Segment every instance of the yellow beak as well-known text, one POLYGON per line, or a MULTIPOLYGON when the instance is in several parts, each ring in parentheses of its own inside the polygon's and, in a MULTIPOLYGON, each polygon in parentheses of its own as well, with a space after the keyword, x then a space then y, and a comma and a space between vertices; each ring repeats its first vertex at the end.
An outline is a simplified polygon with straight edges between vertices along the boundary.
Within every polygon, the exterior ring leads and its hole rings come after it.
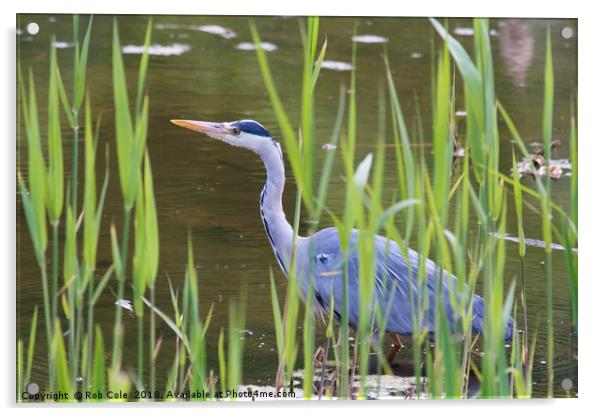
POLYGON ((208 135, 215 138, 220 138, 224 135, 229 133, 229 129, 225 127, 220 123, 216 123, 200 121, 190 120, 172 119, 171 122, 176 125, 185 128, 208 135))

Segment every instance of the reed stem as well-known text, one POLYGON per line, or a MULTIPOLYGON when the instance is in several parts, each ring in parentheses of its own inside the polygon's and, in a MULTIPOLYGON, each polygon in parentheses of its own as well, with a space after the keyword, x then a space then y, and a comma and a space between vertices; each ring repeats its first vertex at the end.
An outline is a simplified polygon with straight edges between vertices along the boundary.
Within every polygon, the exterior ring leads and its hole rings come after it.
MULTIPOLYGON (((144 327, 143 315, 138 317, 137 322, 137 375, 139 387, 143 389, 144 370, 143 364, 144 356, 144 327)), ((149 354, 151 354, 153 350, 149 350, 149 354)))
MULTIPOLYGON (((154 353, 155 349, 156 337, 156 329, 155 314, 151 312, 150 317, 150 341, 149 350, 150 372, 150 379, 149 384, 151 392, 155 390, 156 372, 156 365, 154 353)), ((154 286, 150 286, 150 292, 151 302, 154 306, 155 302, 155 295, 154 286)))
POLYGON ((72 142, 73 146, 72 169, 71 192, 72 202, 72 212, 77 216, 77 200, 78 178, 78 134, 79 126, 77 125, 78 121, 78 110, 75 108, 78 78, 78 63, 79 59, 78 55, 79 51, 79 15, 74 15, 73 18, 73 74, 73 80, 72 100, 73 106, 72 111, 76 124, 73 128, 72 142))
POLYGON ((51 310, 49 296, 49 292, 47 270, 45 264, 40 264, 43 296, 45 325, 46 329, 47 348, 47 352, 49 368, 49 389, 52 390, 54 383, 54 369, 52 353, 52 329, 51 310))
POLYGON ((59 223, 57 221, 52 223, 52 232, 51 265, 51 310, 51 316, 54 323, 58 317, 58 227, 59 223))
POLYGON ((115 311, 115 320, 114 329, 113 348, 112 365, 113 371, 119 370, 121 363, 123 345, 122 308, 121 302, 123 298, 126 275, 127 259, 127 251, 129 240, 129 235, 131 219, 131 208, 126 208, 124 211, 124 217, 122 241, 121 256, 122 254, 122 265, 118 279, 118 286, 117 301, 115 311))

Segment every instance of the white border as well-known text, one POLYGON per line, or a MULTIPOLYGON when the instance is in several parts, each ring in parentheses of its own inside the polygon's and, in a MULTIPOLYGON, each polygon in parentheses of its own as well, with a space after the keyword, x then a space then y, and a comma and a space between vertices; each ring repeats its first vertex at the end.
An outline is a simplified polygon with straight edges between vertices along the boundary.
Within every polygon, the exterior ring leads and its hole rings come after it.
MULTIPOLYGON (((113 407, 112 411, 142 411, 151 416, 176 411, 180 414, 197 413, 250 412, 254 414, 298 414, 321 411, 330 413, 341 407, 347 412, 357 409, 361 412, 435 412, 447 415, 487 412, 488 416, 528 410, 546 415, 575 413, 601 406, 595 401, 600 395, 601 360, 599 354, 602 343, 600 328, 600 301, 602 274, 599 269, 600 225, 600 188, 601 128, 595 124, 601 117, 600 48, 602 16, 587 2, 505 0, 501 2, 445 0, 416 2, 373 0, 357 3, 341 0, 307 0, 293 4, 280 0, 232 0, 183 2, 165 1, 125 2, 121 0, 107 0, 92 2, 77 0, 48 1, 42 0, 12 1, 3 1, 0 16, 3 31, 1 77, 4 95, 0 101, 3 133, 0 166, 1 216, 0 229, 3 235, 0 258, 4 271, 0 277, 3 285, 1 309, 6 333, 0 346, 2 354, 0 385, 1 404, 8 408, 8 413, 43 413, 56 414, 58 407, 14 408, 15 352, 15 142, 15 46, 14 29, 17 12, 71 13, 180 14, 314 15, 467 16, 565 17, 578 18, 579 60, 579 76, 580 216, 580 327, 579 352, 581 364, 579 368, 579 400, 474 401, 402 403, 397 402, 375 403, 346 402, 342 403, 269 403, 179 406, 157 404, 150 407, 131 403, 126 407, 113 407)), ((77 407, 60 407, 60 414, 106 414, 106 408, 86 405, 77 407)))

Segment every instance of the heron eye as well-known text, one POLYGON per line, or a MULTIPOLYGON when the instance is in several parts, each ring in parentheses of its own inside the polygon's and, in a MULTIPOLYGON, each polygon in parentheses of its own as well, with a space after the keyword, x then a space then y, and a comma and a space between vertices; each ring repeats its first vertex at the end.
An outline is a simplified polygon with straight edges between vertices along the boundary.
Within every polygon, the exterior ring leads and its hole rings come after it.
POLYGON ((235 127, 235 129, 234 127, 232 131, 233 133, 233 134, 237 136, 240 135, 240 131, 241 132, 239 128, 235 127))

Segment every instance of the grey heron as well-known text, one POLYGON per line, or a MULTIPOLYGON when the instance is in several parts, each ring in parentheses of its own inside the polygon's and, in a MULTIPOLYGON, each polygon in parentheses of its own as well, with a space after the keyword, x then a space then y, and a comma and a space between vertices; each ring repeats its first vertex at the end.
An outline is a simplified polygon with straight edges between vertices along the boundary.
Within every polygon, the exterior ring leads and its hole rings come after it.
MULTIPOLYGON (((260 123, 252 120, 243 120, 219 123, 189 120, 170 120, 176 125, 196 131, 223 142, 255 152, 263 161, 267 174, 267 180, 260 196, 260 213, 266 233, 279 265, 284 274, 288 277, 293 249, 293 228, 286 218, 283 208, 282 199, 285 183, 285 168, 280 145, 260 123)), ((332 227, 321 230, 309 237, 296 237, 296 276, 301 282, 302 292, 307 300, 311 272, 314 278, 314 299, 324 310, 329 311, 331 299, 336 318, 342 316, 343 294, 343 262, 347 261, 348 301, 348 316, 350 325, 356 328, 359 321, 359 258, 357 249, 358 231, 352 230, 347 257, 342 249, 337 228, 332 227)), ((414 331, 412 299, 416 302, 418 289, 416 278, 420 261, 420 254, 408 248, 406 259, 397 243, 377 234, 375 238, 376 260, 376 297, 381 306, 391 301, 386 323, 386 331, 393 334, 408 335, 414 331)), ((442 273, 441 287, 445 312, 451 331, 455 328, 459 315, 451 305, 450 292, 455 290, 458 297, 463 294, 457 290, 456 277, 439 267, 427 258, 424 296, 428 297, 428 307, 424 315, 424 327, 432 334, 435 329, 435 286, 442 273)), ((484 299, 475 294, 472 303, 472 331, 480 335, 484 330, 484 299)), ((503 335, 507 339, 511 338, 514 322, 510 316, 503 335)))

